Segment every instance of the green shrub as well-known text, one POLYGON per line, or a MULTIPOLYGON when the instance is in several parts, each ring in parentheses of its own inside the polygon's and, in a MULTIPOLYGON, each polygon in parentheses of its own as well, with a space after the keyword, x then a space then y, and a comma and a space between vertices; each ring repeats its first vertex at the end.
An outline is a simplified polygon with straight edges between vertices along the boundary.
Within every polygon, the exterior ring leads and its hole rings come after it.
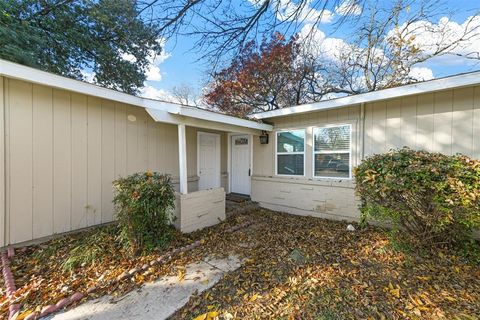
POLYGON ((115 208, 120 230, 119 238, 121 242, 129 246, 135 254, 141 251, 150 251, 155 248, 167 244, 172 235, 171 223, 173 210, 175 202, 174 190, 169 176, 150 172, 145 173, 137 173, 127 177, 116 180, 113 184, 115 192, 114 200, 115 208))
POLYGON ((416 151, 406 148, 397 150, 393 150, 385 154, 374 155, 364 160, 355 170, 356 190, 362 201, 361 209, 362 219, 388 220, 394 227, 398 227, 419 244, 429 244, 458 243, 470 239, 473 229, 480 227, 480 162, 462 155, 448 156, 442 154, 423 151, 416 151))

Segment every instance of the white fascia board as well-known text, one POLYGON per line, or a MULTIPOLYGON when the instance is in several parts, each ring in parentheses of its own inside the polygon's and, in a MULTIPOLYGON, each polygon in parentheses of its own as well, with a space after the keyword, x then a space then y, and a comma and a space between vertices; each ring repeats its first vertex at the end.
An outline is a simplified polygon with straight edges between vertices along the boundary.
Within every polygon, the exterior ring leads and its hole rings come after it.
POLYGON ((106 99, 125 103, 137 106, 143 106, 143 99, 132 95, 105 88, 92 84, 43 71, 4 60, 0 60, 0 74, 7 77, 61 89, 93 96, 106 99))
POLYGON ((167 123, 172 124, 176 124, 176 125, 184 123, 181 118, 177 115, 173 114, 169 112, 157 109, 150 108, 146 108, 147 113, 157 122, 167 123))
POLYGON ((174 114, 181 114, 181 109, 183 108, 179 105, 172 103, 155 100, 145 98, 141 98, 143 99, 143 107, 147 109, 151 109, 165 111, 174 114))
POLYGON ((443 78, 386 89, 350 96, 314 103, 295 106, 251 115, 255 119, 263 119, 284 116, 301 113, 324 110, 328 110, 347 106, 396 98, 444 90, 476 85, 480 84, 480 72, 471 72, 473 73, 462 74, 454 76, 443 78))
MULTIPOLYGON (((270 125, 265 125, 258 127, 259 123, 252 121, 244 120, 248 123, 237 124, 232 121, 219 121, 219 118, 214 119, 207 117, 201 117, 192 115, 189 113, 195 113, 196 109, 192 112, 186 111, 184 107, 181 114, 175 114, 171 112, 152 108, 146 108, 147 113, 156 121, 159 122, 173 124, 183 124, 196 127, 225 131, 241 133, 249 133, 259 134, 260 130, 272 131, 273 127, 270 125)), ((235 117, 225 116, 226 117, 236 119, 235 117)), ((217 115, 217 114, 209 112, 210 114, 217 115)), ((237 119, 242 120, 244 119, 237 119)))
POLYGON ((146 110, 149 115, 157 122, 179 125, 183 124, 184 125, 197 128, 214 130, 226 132, 232 132, 236 133, 247 134, 260 135, 262 131, 260 130, 246 127, 238 126, 222 122, 206 120, 192 117, 169 113, 169 112, 156 109, 147 109, 146 110))
POLYGON ((235 117, 213 112, 196 108, 185 107, 181 109, 180 114, 189 117, 227 124, 254 129, 268 131, 273 131, 273 126, 268 124, 260 123, 255 121, 243 119, 235 117))

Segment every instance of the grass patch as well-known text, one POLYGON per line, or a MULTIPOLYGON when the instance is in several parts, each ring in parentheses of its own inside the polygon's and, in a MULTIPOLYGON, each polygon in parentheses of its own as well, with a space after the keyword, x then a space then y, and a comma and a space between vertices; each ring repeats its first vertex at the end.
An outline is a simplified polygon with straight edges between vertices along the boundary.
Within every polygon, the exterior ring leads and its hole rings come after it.
POLYGON ((67 256, 66 260, 62 264, 63 270, 70 272, 78 267, 93 266, 103 258, 106 256, 115 256, 116 252, 118 252, 118 247, 116 244, 116 235, 118 232, 118 226, 105 226, 90 234, 79 239, 78 244, 73 247, 67 256))

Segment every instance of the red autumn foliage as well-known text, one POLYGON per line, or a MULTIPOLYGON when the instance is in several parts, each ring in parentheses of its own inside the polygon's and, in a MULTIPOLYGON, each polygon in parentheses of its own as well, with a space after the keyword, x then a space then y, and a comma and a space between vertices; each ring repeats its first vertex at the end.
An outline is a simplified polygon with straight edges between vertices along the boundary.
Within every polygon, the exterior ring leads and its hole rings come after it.
POLYGON ((307 89, 305 90, 309 76, 315 71, 310 66, 307 59, 299 59, 301 52, 301 48, 295 36, 288 40, 281 34, 277 32, 272 36, 270 40, 264 39, 259 46, 254 42, 249 42, 232 62, 230 66, 213 75, 213 80, 205 96, 205 101, 213 108, 223 112, 237 116, 245 116, 251 113, 272 110, 305 102, 307 89))

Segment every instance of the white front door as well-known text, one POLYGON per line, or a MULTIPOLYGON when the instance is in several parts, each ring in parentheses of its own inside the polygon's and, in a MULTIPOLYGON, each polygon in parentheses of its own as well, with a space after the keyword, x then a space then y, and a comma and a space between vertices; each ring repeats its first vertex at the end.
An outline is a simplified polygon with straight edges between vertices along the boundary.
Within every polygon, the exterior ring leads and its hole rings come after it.
POLYGON ((231 192, 241 194, 250 195, 251 182, 250 178, 251 172, 251 160, 250 153, 251 143, 249 135, 236 135, 231 137, 231 192))
POLYGON ((218 188, 221 186, 220 177, 220 135, 210 133, 198 132, 197 139, 197 164, 199 180, 199 190, 202 190, 214 188, 218 188))

